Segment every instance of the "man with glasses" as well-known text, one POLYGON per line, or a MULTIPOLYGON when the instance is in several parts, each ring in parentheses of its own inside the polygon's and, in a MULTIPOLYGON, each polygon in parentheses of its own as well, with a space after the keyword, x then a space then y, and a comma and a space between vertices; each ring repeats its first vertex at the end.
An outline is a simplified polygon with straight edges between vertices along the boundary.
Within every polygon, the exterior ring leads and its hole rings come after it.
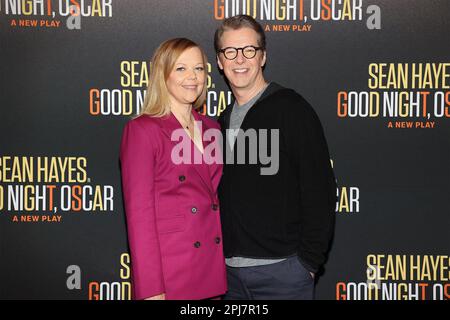
POLYGON ((263 68, 266 62, 266 42, 264 32, 260 24, 248 15, 239 15, 224 20, 216 31, 214 41, 218 65, 223 72, 235 98, 219 118, 227 150, 232 150, 233 162, 226 157, 222 179, 219 188, 224 249, 226 258, 228 285, 229 290, 224 298, 232 300, 273 299, 314 299, 314 278, 326 259, 334 228, 336 200, 336 183, 322 126, 316 113, 306 100, 292 89, 285 88, 274 82, 269 83, 264 79, 263 68), (254 148, 268 148, 268 153, 278 150, 278 171, 271 175, 264 175, 260 169, 265 166, 260 159, 257 163, 247 163, 254 148), (279 149, 264 146, 259 136, 257 146, 251 146, 252 141, 247 140, 246 129, 259 131, 264 130, 277 130, 279 139, 279 149), (235 161, 243 149, 245 164, 235 161), (244 148, 233 147, 244 140, 244 148))

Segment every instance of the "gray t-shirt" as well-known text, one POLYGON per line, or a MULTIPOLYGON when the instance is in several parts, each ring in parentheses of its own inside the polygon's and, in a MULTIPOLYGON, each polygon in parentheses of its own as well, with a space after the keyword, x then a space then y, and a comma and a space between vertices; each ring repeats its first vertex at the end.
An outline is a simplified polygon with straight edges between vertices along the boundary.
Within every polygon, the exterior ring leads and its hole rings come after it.
POLYGON ((227 136, 228 142, 233 150, 235 140, 239 130, 246 115, 249 110, 260 97, 269 85, 266 85, 262 90, 246 103, 240 106, 238 104, 235 100, 230 117, 230 125, 227 131, 227 136))
MULTIPOLYGON (((233 106, 230 118, 230 127, 228 128, 227 135, 228 142, 233 150, 237 134, 241 126, 245 116, 249 110, 260 97, 269 85, 266 85, 261 91, 246 103, 240 106, 235 102, 233 106)), ((258 258, 238 257, 232 257, 226 259, 226 265, 233 267, 244 267, 266 265, 278 262, 285 260, 285 258, 281 259, 262 259, 258 258)))

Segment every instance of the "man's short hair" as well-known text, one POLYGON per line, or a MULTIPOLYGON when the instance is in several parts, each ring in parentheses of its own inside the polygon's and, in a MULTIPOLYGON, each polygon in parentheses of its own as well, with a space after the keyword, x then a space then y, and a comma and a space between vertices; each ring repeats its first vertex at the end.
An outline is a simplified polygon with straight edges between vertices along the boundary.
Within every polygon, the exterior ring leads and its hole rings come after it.
POLYGON ((264 31, 262 26, 252 17, 248 15, 235 15, 237 16, 230 17, 224 20, 221 25, 217 29, 214 38, 214 45, 216 53, 221 49, 221 38, 224 32, 228 30, 237 30, 246 27, 254 30, 258 35, 258 46, 265 50, 266 48, 266 40, 264 31))

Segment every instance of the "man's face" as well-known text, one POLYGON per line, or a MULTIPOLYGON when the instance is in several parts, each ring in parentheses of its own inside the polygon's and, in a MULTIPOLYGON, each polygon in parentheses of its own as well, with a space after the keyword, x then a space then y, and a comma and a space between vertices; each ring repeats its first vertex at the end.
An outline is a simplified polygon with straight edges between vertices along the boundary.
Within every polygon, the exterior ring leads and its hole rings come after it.
MULTIPOLYGON (((257 81, 263 81, 262 67, 263 67, 266 61, 266 51, 258 50, 255 57, 251 59, 246 59, 240 49, 236 58, 232 60, 226 59, 223 53, 218 53, 218 64, 220 69, 224 71, 225 75, 229 81, 232 88, 243 89, 251 89, 257 81)), ((251 45, 258 47, 258 34, 252 29, 246 27, 236 30, 228 30, 224 32, 221 38, 221 49, 229 47, 242 48, 251 45)))

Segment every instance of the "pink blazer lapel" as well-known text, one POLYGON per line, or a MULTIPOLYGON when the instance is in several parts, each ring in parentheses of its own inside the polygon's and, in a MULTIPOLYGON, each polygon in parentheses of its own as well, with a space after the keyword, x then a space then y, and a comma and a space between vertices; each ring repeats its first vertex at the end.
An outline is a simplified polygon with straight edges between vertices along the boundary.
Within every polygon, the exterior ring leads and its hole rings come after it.
MULTIPOLYGON (((195 145, 186 132, 186 138, 190 140, 191 155, 192 165, 200 177, 203 182, 210 192, 214 191, 211 179, 211 174, 209 168, 207 168, 211 165, 206 164, 203 160, 203 156, 199 149, 195 145), (201 159, 201 163, 194 163, 194 159, 201 159)), ((160 124, 163 131, 167 136, 173 145, 174 147, 178 142, 171 140, 172 134, 174 130, 179 129, 184 130, 181 125, 172 113, 169 116, 161 118, 160 124)), ((212 142, 208 141, 203 141, 203 132, 208 129, 205 123, 201 119, 197 112, 193 110, 192 113, 196 122, 201 122, 196 125, 201 125, 200 129, 201 129, 202 140, 203 146, 203 150, 212 142)))

